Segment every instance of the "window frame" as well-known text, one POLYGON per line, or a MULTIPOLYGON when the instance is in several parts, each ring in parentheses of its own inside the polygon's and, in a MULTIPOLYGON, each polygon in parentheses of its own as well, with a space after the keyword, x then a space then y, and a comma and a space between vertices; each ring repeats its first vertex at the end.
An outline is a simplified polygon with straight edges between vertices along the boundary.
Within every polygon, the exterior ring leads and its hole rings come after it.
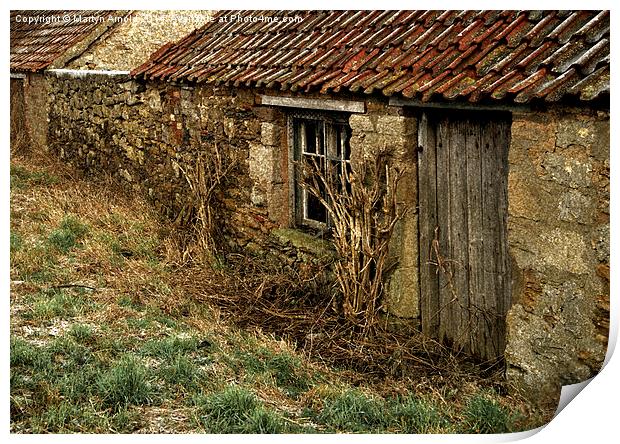
POLYGON ((298 165, 303 155, 314 156, 322 158, 326 166, 338 162, 345 162, 350 172, 351 158, 351 149, 350 145, 351 131, 349 124, 349 113, 298 110, 288 113, 287 119, 289 172, 289 186, 290 218, 291 226, 302 228, 310 228, 324 231, 333 226, 331 216, 326 208, 326 223, 310 218, 308 214, 308 192, 301 184, 301 175, 298 165), (305 152, 304 142, 297 142, 300 135, 296 134, 296 122, 300 120, 317 120, 321 135, 317 131, 317 139, 315 153, 305 152), (323 138, 323 153, 318 153, 320 144, 319 135, 323 138), (341 141, 339 144, 337 132, 333 130, 340 126, 341 141), (346 133, 346 139, 342 140, 342 130, 346 133))

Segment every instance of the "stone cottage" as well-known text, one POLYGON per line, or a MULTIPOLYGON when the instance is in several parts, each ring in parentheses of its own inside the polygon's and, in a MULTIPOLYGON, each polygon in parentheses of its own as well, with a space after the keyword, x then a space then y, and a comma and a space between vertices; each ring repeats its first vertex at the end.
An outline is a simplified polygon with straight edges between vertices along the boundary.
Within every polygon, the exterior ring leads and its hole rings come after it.
POLYGON ((390 148, 393 165, 407 167, 398 189, 398 203, 410 209, 396 227, 390 249, 395 263, 386 279, 389 288, 384 304, 389 314, 458 349, 490 362, 505 357, 508 378, 533 395, 588 378, 600 370, 606 351, 609 311, 609 11, 219 11, 210 22, 175 43, 163 46, 128 76, 79 78, 57 76, 50 80, 48 147, 68 162, 91 172, 109 171, 138 192, 147 193, 156 205, 173 218, 183 217, 190 203, 185 174, 198 157, 216 149, 234 156, 240 163, 221 198, 228 247, 256 253, 293 247, 299 254, 321 255, 330 225, 330 213, 299 183, 298 163, 311 158, 327 168, 373 157, 379 149, 390 148))
POLYGON ((85 70, 83 75, 88 76, 90 72, 104 71, 109 75, 127 74, 130 70, 145 62, 154 51, 166 43, 184 36, 192 30, 205 24, 212 15, 207 11, 116 11, 94 10, 29 10, 25 11, 10 11, 11 143, 16 144, 15 137, 20 137, 23 143, 45 148, 47 139, 47 123, 50 102, 48 80, 51 75, 65 74, 70 75, 72 70, 85 70))

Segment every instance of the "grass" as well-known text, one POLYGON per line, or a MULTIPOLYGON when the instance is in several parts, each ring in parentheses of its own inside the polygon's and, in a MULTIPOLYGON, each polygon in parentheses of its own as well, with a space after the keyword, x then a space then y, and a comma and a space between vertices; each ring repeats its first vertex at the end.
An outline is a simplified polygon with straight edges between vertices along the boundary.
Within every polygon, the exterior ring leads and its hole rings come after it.
POLYGON ((169 361, 192 352, 196 350, 198 345, 198 340, 193 337, 184 337, 174 336, 161 339, 151 340, 147 340, 142 347, 141 351, 144 355, 148 356, 157 357, 169 361))
POLYGON ((123 357, 106 371, 99 376, 97 380, 97 390, 102 400, 104 406, 112 407, 115 412, 132 404, 139 405, 148 405, 153 403, 156 393, 150 373, 146 367, 134 356, 128 355, 123 357))
POLYGON ((241 330, 226 321, 226 314, 199 301, 180 284, 178 276, 186 270, 174 260, 179 256, 167 227, 148 204, 108 183, 94 183, 74 178, 53 161, 12 159, 10 250, 11 297, 10 386, 11 431, 15 433, 333 433, 490 433, 538 426, 538 417, 528 420, 514 415, 518 404, 490 390, 464 382, 462 388, 453 392, 406 379, 382 381, 345 369, 335 369, 297 352, 294 345, 256 330, 241 330))
POLYGON ((489 395, 477 394, 468 401, 464 413, 463 432, 468 433, 507 433, 512 431, 512 424, 515 418, 511 414, 506 407, 501 405, 489 395))
POLYGON ((348 389, 332 397, 329 397, 325 400, 323 408, 315 417, 316 421, 327 426, 334 431, 343 432, 349 431, 354 433, 367 432, 375 433, 385 431, 389 424, 389 415, 385 407, 385 402, 381 399, 369 396, 355 389, 348 389))
POLYGON ((24 318, 33 320, 44 321, 56 318, 72 318, 87 312, 93 310, 97 307, 96 303, 91 300, 83 290, 79 290, 72 292, 66 290, 53 288, 42 290, 32 295, 29 299, 31 310, 24 314, 24 318))
POLYGON ((395 399, 391 408, 392 417, 397 429, 403 433, 414 434, 422 433, 426 434, 450 431, 451 427, 450 422, 432 402, 421 399, 416 396, 409 395, 405 397, 395 399))
POLYGON ((162 380, 171 386, 175 386, 177 389, 190 392, 198 388, 200 379, 203 377, 203 371, 195 364, 193 360, 181 354, 177 354, 171 361, 160 366, 158 373, 162 380))
POLYGON ((258 347, 250 350, 238 350, 233 354, 237 361, 231 365, 241 367, 250 377, 258 377, 271 382, 276 386, 284 391, 287 395, 295 397, 308 390, 316 380, 320 379, 320 375, 317 374, 313 375, 305 369, 300 358, 287 351, 274 352, 274 350, 264 347, 258 347))
POLYGON ((45 170, 32 170, 29 166, 14 164, 11 165, 10 174, 10 185, 12 189, 17 188, 25 188, 29 186, 48 186, 56 184, 60 181, 59 177, 45 170))
POLYGON ((216 392, 198 402, 199 410, 199 417, 206 431, 210 433, 283 433, 286 427, 282 418, 274 412, 265 408, 255 395, 245 388, 234 386, 230 386, 220 392, 216 392))
POLYGON ((69 215, 63 218, 59 227, 51 232, 48 237, 47 240, 52 247, 63 253, 65 253, 79 245, 79 243, 88 232, 88 227, 73 216, 69 215))
POLYGON ((20 250, 23 244, 23 242, 22 238, 18 234, 11 232, 10 235, 10 251, 11 253, 16 252, 20 250))
POLYGON ((93 335, 93 329, 90 325, 80 324, 73 324, 69 330, 69 334, 79 341, 82 342, 88 341, 93 335))

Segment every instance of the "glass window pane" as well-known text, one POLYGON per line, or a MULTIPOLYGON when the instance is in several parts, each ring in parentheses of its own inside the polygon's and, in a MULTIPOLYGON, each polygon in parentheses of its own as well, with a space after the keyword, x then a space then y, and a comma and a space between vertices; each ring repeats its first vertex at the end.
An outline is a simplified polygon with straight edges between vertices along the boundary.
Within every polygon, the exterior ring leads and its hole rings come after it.
POLYGON ((350 131, 348 127, 343 127, 341 130, 341 134, 343 157, 344 160, 350 160, 350 155, 351 155, 349 142, 350 136, 350 131))
MULTIPOLYGON (((347 161, 350 156, 349 140, 350 132, 346 121, 334 121, 328 116, 324 119, 309 117, 294 118, 293 123, 293 138, 295 146, 295 159, 300 160, 309 172, 319 170, 324 177, 333 184, 336 195, 350 191, 350 187, 346 180, 345 169, 351 169, 347 161)), ((299 217, 298 222, 316 222, 322 224, 330 225, 331 221, 326 207, 306 188, 300 183, 296 183, 296 213, 299 217)), ((328 198, 325 188, 320 180, 313 183, 320 188, 320 192, 323 198, 328 198)))
POLYGON ((306 206, 306 218, 312 220, 319 222, 326 223, 327 221, 327 213, 326 209, 320 201, 315 196, 308 192, 307 191, 306 206))
POLYGON ((342 158, 341 135, 340 129, 338 126, 334 126, 332 131, 333 135, 333 139, 335 156, 338 160, 342 158))
POLYGON ((313 121, 305 121, 305 133, 303 136, 304 142, 304 152, 309 153, 317 153, 317 122, 313 121))
POLYGON ((317 124, 317 129, 316 133, 317 137, 317 153, 321 155, 325 155, 325 151, 324 147, 325 143, 325 126, 323 122, 316 122, 317 124))

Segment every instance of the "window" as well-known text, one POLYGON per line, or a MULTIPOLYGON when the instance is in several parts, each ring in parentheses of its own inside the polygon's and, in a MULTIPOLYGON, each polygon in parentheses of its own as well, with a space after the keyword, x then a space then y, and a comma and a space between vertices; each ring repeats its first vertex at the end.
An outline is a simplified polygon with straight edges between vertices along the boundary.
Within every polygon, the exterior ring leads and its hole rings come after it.
MULTIPOLYGON (((350 130, 346 116, 341 116, 313 114, 300 114, 291 117, 291 138, 293 146, 293 158, 295 162, 294 187, 294 207, 295 221, 297 225, 306 226, 323 229, 332 225, 331 217, 321 201, 302 185, 303 178, 299 168, 304 165, 319 169, 322 175, 331 179, 337 188, 341 187, 344 171, 350 172, 350 148, 349 144, 350 130)), ((322 196, 327 199, 327 193, 322 189, 322 196)))

